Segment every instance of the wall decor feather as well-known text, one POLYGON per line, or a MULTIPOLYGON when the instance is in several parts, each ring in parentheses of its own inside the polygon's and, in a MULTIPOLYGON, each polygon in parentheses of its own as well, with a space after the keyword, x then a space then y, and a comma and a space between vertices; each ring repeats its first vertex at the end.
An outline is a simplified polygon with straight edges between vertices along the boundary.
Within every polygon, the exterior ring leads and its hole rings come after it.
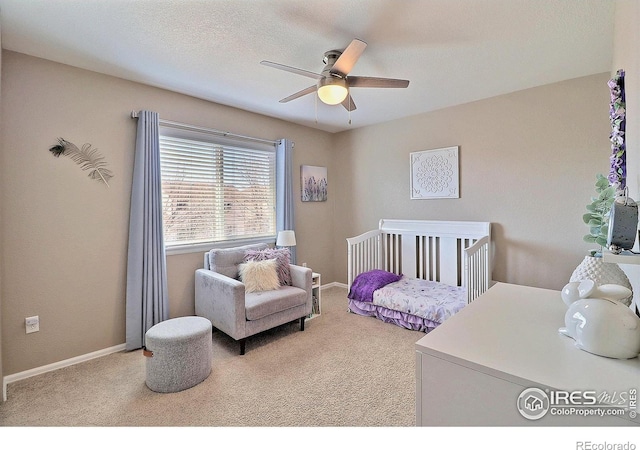
POLYGON ((97 149, 93 148, 87 143, 83 145, 81 149, 72 143, 62 138, 58 138, 58 144, 49 149, 55 157, 62 155, 68 156, 84 170, 89 172, 88 176, 92 179, 102 182, 109 187, 108 180, 112 178, 113 174, 110 170, 106 168, 107 163, 97 149))

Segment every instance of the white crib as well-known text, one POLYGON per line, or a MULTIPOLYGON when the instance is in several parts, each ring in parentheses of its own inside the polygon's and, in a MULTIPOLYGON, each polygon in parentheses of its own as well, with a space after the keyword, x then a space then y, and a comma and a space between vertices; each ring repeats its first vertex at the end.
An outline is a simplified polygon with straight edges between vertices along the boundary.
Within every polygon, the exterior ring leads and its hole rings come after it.
POLYGON ((490 288, 492 267, 491 222, 408 220, 382 219, 379 223, 379 228, 348 239, 348 284, 350 288, 356 276, 369 270, 380 269, 413 278, 435 281, 454 286, 462 286, 466 288, 467 304, 490 288))

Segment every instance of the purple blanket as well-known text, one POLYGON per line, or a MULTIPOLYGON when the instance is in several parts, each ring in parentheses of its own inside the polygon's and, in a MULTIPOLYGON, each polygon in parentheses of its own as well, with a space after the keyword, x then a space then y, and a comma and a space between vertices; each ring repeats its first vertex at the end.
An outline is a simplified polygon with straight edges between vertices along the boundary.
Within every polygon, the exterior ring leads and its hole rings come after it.
POLYGON ((354 280, 348 295, 349 299, 365 302, 372 302, 374 291, 391 283, 401 279, 403 275, 398 275, 382 270, 375 269, 358 275, 354 280))

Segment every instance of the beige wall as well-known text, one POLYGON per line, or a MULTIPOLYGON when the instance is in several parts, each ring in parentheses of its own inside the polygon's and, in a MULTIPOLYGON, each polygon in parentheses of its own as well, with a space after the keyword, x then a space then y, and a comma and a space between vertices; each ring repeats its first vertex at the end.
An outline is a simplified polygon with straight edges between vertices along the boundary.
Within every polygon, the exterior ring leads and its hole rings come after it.
POLYGON ((335 229, 336 279, 346 281, 346 238, 377 227, 378 219, 386 218, 490 221, 494 223, 495 261, 494 280, 548 288, 561 289, 589 247, 581 238, 588 231, 582 220, 585 206, 593 192, 596 172, 607 173, 609 161, 608 80, 610 74, 606 73, 536 88, 339 134, 336 138, 336 170, 339 190, 344 194, 336 204, 335 229), (409 200, 409 153, 450 146, 460 146, 460 199, 409 200))
MULTIPOLYGON (((295 142, 294 157, 295 189, 299 192, 299 166, 303 164, 327 166, 332 174, 332 150, 330 134, 229 107, 12 52, 4 51, 2 70, 2 127, 0 173, 3 183, 0 201, 4 224, 1 246, 5 282, 1 285, 4 376, 118 345, 125 341, 125 288, 129 206, 136 122, 129 117, 132 110, 148 109, 159 112, 161 118, 269 139, 290 138, 295 142), (92 180, 68 157, 55 158, 48 150, 60 136, 78 145, 90 143, 101 151, 115 175, 108 188, 92 180), (26 335, 24 317, 40 315, 40 332, 26 335)), ((326 218, 332 216, 334 195, 328 202, 296 205, 296 222, 299 260, 331 278, 333 263, 331 227, 326 225, 326 218)), ((193 273, 202 263, 202 255, 198 253, 168 257, 168 281, 171 317, 194 314, 193 273)))

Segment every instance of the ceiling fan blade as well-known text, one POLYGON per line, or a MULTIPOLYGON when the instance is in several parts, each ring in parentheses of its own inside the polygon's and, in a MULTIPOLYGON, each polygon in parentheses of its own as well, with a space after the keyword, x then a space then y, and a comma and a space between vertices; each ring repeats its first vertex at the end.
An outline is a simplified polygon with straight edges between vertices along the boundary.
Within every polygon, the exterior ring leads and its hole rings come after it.
POLYGON ((330 72, 341 76, 342 77, 346 76, 353 68, 359 58, 365 49, 367 45, 364 41, 355 38, 347 47, 338 58, 331 69, 330 72))
POLYGON ((348 77, 347 79, 349 87, 361 87, 384 88, 406 88, 409 84, 408 80, 386 78, 368 77, 363 77, 356 76, 352 77, 348 77))
POLYGON ((266 66, 282 70, 296 74, 316 79, 321 79, 323 75, 300 69, 296 68, 277 63, 272 62, 263 60, 261 64, 266 66))
POLYGON ((317 87, 318 86, 314 85, 309 87, 291 95, 279 101, 281 103, 286 103, 290 101, 311 93, 314 93, 317 89, 317 87))
POLYGON ((349 111, 352 111, 356 109, 356 106, 350 94, 348 94, 341 104, 349 111))

